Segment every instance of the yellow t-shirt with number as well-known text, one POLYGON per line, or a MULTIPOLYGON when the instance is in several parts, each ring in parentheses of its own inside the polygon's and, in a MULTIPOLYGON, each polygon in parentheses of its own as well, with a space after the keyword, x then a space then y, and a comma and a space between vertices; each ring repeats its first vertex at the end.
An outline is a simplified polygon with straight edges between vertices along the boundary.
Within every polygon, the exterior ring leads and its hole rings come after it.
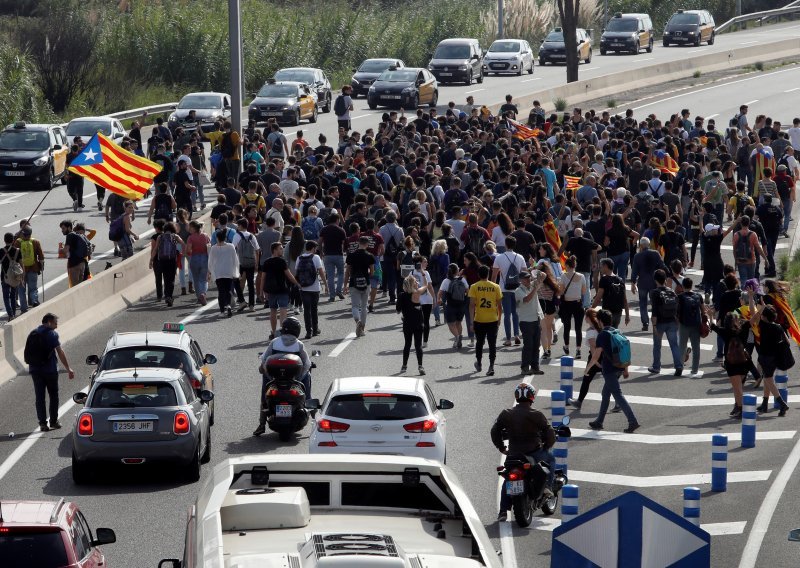
POLYGON ((479 280, 470 287, 468 294, 469 298, 475 301, 475 316, 474 321, 481 323, 490 323, 499 321, 497 309, 502 300, 502 292, 499 285, 487 280, 479 280))

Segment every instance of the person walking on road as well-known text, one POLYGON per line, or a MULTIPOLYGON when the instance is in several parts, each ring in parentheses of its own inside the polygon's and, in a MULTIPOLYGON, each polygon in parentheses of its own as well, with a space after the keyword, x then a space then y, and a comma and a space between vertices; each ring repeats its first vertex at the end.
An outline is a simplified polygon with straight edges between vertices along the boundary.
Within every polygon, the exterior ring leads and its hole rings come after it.
POLYGON ((67 371, 70 380, 74 379, 75 374, 68 362, 66 355, 61 346, 56 330, 58 326, 58 316, 52 313, 46 313, 42 319, 42 324, 29 334, 25 347, 25 361, 28 365, 35 389, 35 404, 40 430, 44 432, 62 427, 58 419, 59 399, 57 358, 67 371), (49 406, 46 406, 45 394, 49 397, 49 406), (49 426, 47 421, 49 409, 49 426))
POLYGON ((611 326, 612 320, 612 313, 605 309, 598 311, 598 319, 603 327, 596 339, 594 352, 591 360, 587 365, 587 369, 596 364, 601 366, 604 382, 599 413, 595 420, 588 424, 593 430, 602 430, 606 413, 612 396, 628 420, 628 427, 624 429, 624 433, 632 433, 640 427, 639 423, 630 406, 621 391, 619 380, 623 370, 614 365, 612 353, 612 333, 619 333, 611 326))
POLYGON ((327 286, 326 277, 322 260, 317 254, 317 243, 313 240, 305 241, 305 253, 297 258, 295 266, 295 276, 300 287, 303 309, 304 322, 306 330, 305 339, 309 339, 313 336, 320 335, 318 319, 318 306, 322 285, 327 286))
POLYGON ((545 273, 535 269, 532 274, 524 269, 520 274, 520 285, 514 291, 517 313, 519 317, 519 322, 522 342, 521 371, 523 375, 529 374, 540 375, 545 374, 540 368, 539 352, 541 341, 541 321, 543 313, 538 297, 538 291, 545 278, 545 273))
POLYGON ((375 258, 367 249, 370 243, 369 237, 361 236, 358 240, 358 249, 348 255, 346 261, 344 293, 349 293, 351 297, 352 316, 356 324, 356 336, 361 337, 365 335, 370 287, 370 283, 375 265, 375 258))
POLYGON ((494 260, 492 271, 492 281, 499 282, 503 298, 503 315, 505 334, 504 346, 509 347, 512 343, 512 324, 513 326, 513 340, 516 345, 520 344, 519 319, 516 308, 515 290, 520 284, 519 274, 524 270, 526 265, 524 257, 514 251, 516 244, 516 239, 508 235, 505 239, 506 251, 497 255, 494 260))
POLYGON ((422 338, 423 332, 423 314, 420 299, 422 295, 428 293, 429 283, 423 275, 421 284, 411 273, 402 282, 400 295, 396 304, 396 311, 402 315, 402 326, 404 337, 404 345, 402 359, 401 373, 405 373, 407 369, 407 364, 410 353, 411 343, 413 339, 419 375, 424 375, 422 338))
MULTIPOLYGON (((91 254, 91 246, 88 240, 83 233, 85 229, 83 223, 78 223, 74 227, 72 221, 66 220, 60 223, 61 232, 65 237, 63 253, 67 258, 67 274, 70 288, 86 280, 86 268, 88 260, 91 254)), ((22 301, 27 299, 21 296, 20 303, 23 308, 27 309, 27 302, 22 301)))
POLYGON ((150 268, 155 270, 157 267, 163 278, 163 290, 165 302, 168 307, 172 307, 174 300, 173 295, 177 268, 178 248, 186 246, 184 242, 177 234, 177 228, 173 222, 168 222, 164 224, 162 233, 156 238, 154 246, 151 251, 150 268))
MULTIPOLYGON (((573 255, 566 260, 566 271, 562 274, 559 284, 559 293, 561 297, 561 302, 559 308, 559 313, 563 326, 563 332, 564 340, 563 351, 565 355, 569 355, 570 336, 573 320, 576 342, 575 358, 579 360, 581 356, 582 336, 581 325, 584 313, 583 298, 588 288, 588 284, 583 274, 577 271, 577 258, 573 255)), ((624 285, 619 278, 623 296, 624 294, 624 285)), ((617 278, 613 273, 610 277, 617 278)))
POLYGON ((653 339, 653 364, 647 371, 654 374, 660 373, 661 367, 661 358, 662 338, 666 334, 671 351, 675 369, 674 376, 681 376, 683 369, 683 357, 678 344, 678 298, 676 293, 670 288, 666 286, 666 273, 662 270, 657 270, 654 275, 654 279, 656 286, 650 293, 650 300, 652 304, 653 339))
POLYGON ((457 264, 451 263, 448 267, 447 276, 441 283, 437 296, 437 303, 443 306, 444 318, 453 337, 453 349, 461 350, 463 332, 462 321, 465 317, 469 285, 461 273, 457 264))
POLYGON ((28 307, 35 307, 39 305, 38 280, 39 274, 43 272, 44 268, 44 254, 40 242, 36 239, 32 239, 32 229, 29 225, 22 228, 20 237, 14 245, 19 248, 21 255, 21 262, 24 272, 24 276, 23 285, 21 289, 26 296, 28 307))
POLYGON ((271 331, 269 339, 274 339, 278 325, 282 325, 288 314, 289 296, 289 285, 298 285, 284 257, 284 245, 279 241, 271 244, 271 256, 264 264, 265 277, 264 282, 264 289, 268 296, 268 302, 270 309, 270 321, 271 331))
POLYGON ((693 280, 686 276, 682 281, 683 292, 678 297, 679 341, 680 351, 686 361, 691 354, 692 360, 691 377, 698 377, 700 358, 700 329, 705 311, 705 306, 703 296, 693 290, 693 280), (687 342, 691 342, 691 346, 687 349, 687 342))
POLYGON ((488 280, 490 269, 485 264, 478 268, 479 280, 471 286, 468 295, 470 299, 470 309, 472 316, 472 326, 476 339, 476 360, 474 365, 477 372, 481 372, 484 341, 488 343, 489 355, 489 367, 487 371, 487 376, 493 376, 495 372, 494 365, 496 354, 496 346, 499 322, 502 315, 502 293, 499 285, 488 280))
POLYGON ((203 232, 203 223, 195 220, 189 222, 189 235, 187 239, 185 249, 192 281, 194 284, 194 292, 199 303, 204 306, 207 302, 208 278, 208 267, 209 255, 208 257, 210 243, 208 235, 203 232))
POLYGON ((657 269, 666 272, 666 267, 660 254, 656 251, 650 248, 651 240, 643 236, 639 241, 639 251, 634 255, 631 282, 631 292, 639 297, 639 310, 642 323, 642 331, 648 331, 650 319, 648 309, 648 301, 650 293, 656 286, 653 276, 657 269))
POLYGON ((330 215, 328 224, 320 232, 320 238, 322 245, 324 267, 327 275, 328 285, 329 302, 334 302, 337 296, 344 301, 343 287, 344 265, 344 248, 347 237, 346 232, 340 226, 340 218, 337 212, 330 215))
POLYGON ((352 87, 349 85, 344 85, 341 90, 341 94, 337 96, 334 102, 334 114, 336 115, 339 128, 344 130, 345 133, 351 131, 351 119, 350 112, 354 109, 352 99, 352 87))
POLYGON ((17 301, 18 287, 10 276, 9 272, 12 262, 19 262, 20 256, 19 249, 13 246, 15 240, 13 233, 8 232, 4 236, 5 246, 0 251, 0 281, 2 285, 4 307, 8 316, 8 321, 12 321, 16 317, 17 309, 17 301))
POLYGON ((210 247, 208 267, 215 280, 218 291, 220 313, 232 317, 232 300, 233 280, 239 278, 239 259, 234 245, 226 240, 226 230, 217 230, 217 237, 216 244, 210 247))
POLYGON ((615 273, 615 262, 610 258, 605 258, 600 261, 600 276, 597 286, 597 292, 591 306, 596 308, 600 306, 612 313, 612 326, 619 329, 623 310, 625 311, 625 325, 629 324, 630 320, 630 316, 629 307, 625 290, 625 282, 623 278, 615 273))

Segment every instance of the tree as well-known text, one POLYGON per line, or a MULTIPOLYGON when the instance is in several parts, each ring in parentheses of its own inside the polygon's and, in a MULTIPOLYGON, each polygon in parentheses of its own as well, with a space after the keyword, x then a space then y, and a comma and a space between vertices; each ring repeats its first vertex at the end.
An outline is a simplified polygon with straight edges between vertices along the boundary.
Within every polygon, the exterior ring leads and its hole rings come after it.
POLYGON ((566 57, 567 83, 578 81, 578 74, 579 62, 578 55, 577 36, 576 32, 580 7, 580 0, 557 0, 557 5, 559 13, 564 40, 566 57))

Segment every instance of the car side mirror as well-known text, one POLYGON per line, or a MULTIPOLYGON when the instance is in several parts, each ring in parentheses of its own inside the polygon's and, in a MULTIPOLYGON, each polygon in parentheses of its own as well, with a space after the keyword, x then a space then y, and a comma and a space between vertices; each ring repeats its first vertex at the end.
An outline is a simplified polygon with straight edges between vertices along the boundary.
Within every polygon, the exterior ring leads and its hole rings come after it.
POLYGON ((230 104, 226 104, 224 107, 224 110, 231 110, 231 108, 232 108, 230 104))
POLYGON ((85 404, 88 398, 88 394, 83 392, 78 392, 78 393, 73 394, 72 399, 76 404, 83 405, 85 404))
POLYGON ((217 358, 213 355, 207 353, 204 357, 203 362, 207 364, 214 364, 217 362, 217 358))
POLYGON ((163 559, 158 563, 158 568, 181 568, 182 564, 181 560, 177 559, 163 559))
POLYGON ((177 105, 172 105, 169 107, 173 110, 176 110, 177 109, 177 105))
POLYGON ((354 67, 352 70, 353 73, 356 73, 357 71, 356 67, 355 69, 354 67))
POLYGON ((480 59, 480 55, 476 54, 475 53, 472 57, 473 60, 478 60, 480 59))
POLYGON ((791 531, 790 531, 788 539, 790 541, 796 542, 800 542, 800 529, 795 529, 791 531))
POLYGON ((454 408, 454 404, 452 401, 445 399, 440 399, 437 409, 442 410, 449 410, 454 408))
POLYGON ((99 356, 95 355, 88 355, 86 359, 86 364, 89 365, 98 365, 100 364, 100 360, 99 356))
POLYGON ((561 424, 564 426, 568 426, 571 422, 571 419, 569 415, 565 415, 561 420, 561 424))
POLYGON ((111 544, 116 542, 116 538, 115 533, 112 529, 108 528, 96 528, 96 538, 90 543, 93 547, 98 545, 111 544))
POLYGON ((206 404, 211 402, 214 398, 214 394, 212 391, 208 390, 201 390, 199 396, 201 402, 206 403, 206 404))
POLYGON ((312 398, 305 401, 305 408, 308 410, 319 410, 321 405, 320 406, 320 401, 317 399, 312 398))

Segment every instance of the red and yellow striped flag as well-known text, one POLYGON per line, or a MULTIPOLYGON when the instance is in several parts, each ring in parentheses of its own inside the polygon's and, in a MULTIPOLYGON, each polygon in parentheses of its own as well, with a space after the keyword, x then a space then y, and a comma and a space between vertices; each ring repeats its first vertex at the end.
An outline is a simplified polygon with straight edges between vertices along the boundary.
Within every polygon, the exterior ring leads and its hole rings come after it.
POLYGON ((800 327, 790 307, 781 294, 771 293, 769 295, 772 299, 774 306, 779 313, 783 315, 788 325, 787 333, 794 341, 800 345, 800 327))
POLYGON ((581 178, 577 176, 569 176, 565 175, 564 178, 566 187, 565 189, 577 190, 580 186, 581 182, 581 178))
POLYGON ((509 123, 514 129, 512 136, 517 138, 521 140, 525 140, 536 137, 542 132, 537 128, 531 128, 526 126, 521 123, 511 119, 507 119, 509 123))
POLYGON ((670 154, 663 150, 656 150, 651 157, 651 164, 662 172, 672 176, 675 176, 678 172, 680 168, 676 161, 672 157, 670 154))
POLYGON ((155 177, 162 169, 160 165, 122 149, 101 133, 96 133, 80 154, 73 159, 69 167, 69 171, 81 176, 92 182, 128 199, 135 200, 141 199, 151 186, 155 177))

